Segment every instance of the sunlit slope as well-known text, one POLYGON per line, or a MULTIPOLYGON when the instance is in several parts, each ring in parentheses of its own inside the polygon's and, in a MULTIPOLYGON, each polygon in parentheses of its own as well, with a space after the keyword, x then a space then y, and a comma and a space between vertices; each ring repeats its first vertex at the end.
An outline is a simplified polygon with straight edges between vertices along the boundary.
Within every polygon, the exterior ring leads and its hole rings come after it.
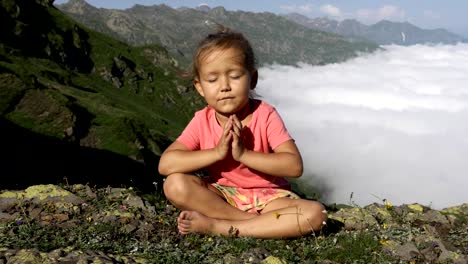
POLYGON ((9 124, 23 128, 40 135, 78 146, 109 151, 142 163, 149 157, 156 158, 167 145, 178 134, 200 104, 199 99, 191 89, 189 80, 182 77, 183 73, 174 66, 174 61, 168 54, 166 50, 156 45, 133 47, 102 34, 88 29, 73 21, 51 5, 51 1, 22 1, 4 0, 0 6, 0 24, 2 24, 0 38, 0 118, 9 124))

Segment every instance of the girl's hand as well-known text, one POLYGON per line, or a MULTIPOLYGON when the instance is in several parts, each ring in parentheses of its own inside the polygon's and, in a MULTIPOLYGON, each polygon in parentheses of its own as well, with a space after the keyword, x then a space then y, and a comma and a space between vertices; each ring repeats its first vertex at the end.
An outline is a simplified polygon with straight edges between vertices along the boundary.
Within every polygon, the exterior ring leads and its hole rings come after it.
POLYGON ((239 119, 234 115, 230 116, 230 120, 232 116, 232 128, 231 132, 232 136, 232 153, 233 159, 240 162, 241 159, 245 151, 245 147, 242 138, 242 134, 243 126, 239 119))
POLYGON ((231 116, 225 124, 223 133, 220 139, 215 148, 216 153, 218 157, 218 160, 224 160, 229 153, 230 144, 233 138, 232 131, 231 133, 233 125, 232 116, 231 116))

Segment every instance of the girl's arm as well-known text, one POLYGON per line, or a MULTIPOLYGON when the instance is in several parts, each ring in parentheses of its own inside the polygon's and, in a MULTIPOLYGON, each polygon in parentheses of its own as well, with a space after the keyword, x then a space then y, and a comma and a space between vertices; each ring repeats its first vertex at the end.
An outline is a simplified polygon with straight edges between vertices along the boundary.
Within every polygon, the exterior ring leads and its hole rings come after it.
POLYGON ((303 165, 300 153, 295 143, 292 139, 284 142, 277 146, 273 151, 273 153, 268 153, 258 152, 246 149, 242 141, 241 137, 243 126, 237 117, 233 116, 232 120, 233 120, 232 130, 229 132, 232 136, 232 155, 235 160, 250 168, 273 176, 282 177, 300 177, 303 172, 303 165))
POLYGON ((300 177, 303 172, 303 164, 301 156, 293 140, 288 140, 274 149, 274 153, 265 153, 257 152, 245 149, 244 150, 238 161, 250 168, 273 176, 284 177, 300 177))
POLYGON ((158 168, 160 174, 166 176, 175 173, 190 173, 209 166, 218 161, 225 159, 229 152, 231 143, 233 136, 231 132, 233 126, 232 117, 225 123, 223 133, 216 146, 212 149, 199 150, 191 151, 183 144, 177 141, 173 142, 164 152, 161 157, 158 168))
POLYGON ((218 160, 219 155, 217 154, 216 149, 199 150, 195 151, 190 151, 186 146, 179 142, 175 141, 165 150, 160 159, 158 169, 160 174, 166 176, 175 173, 188 173, 193 172, 206 167, 214 163, 218 160))

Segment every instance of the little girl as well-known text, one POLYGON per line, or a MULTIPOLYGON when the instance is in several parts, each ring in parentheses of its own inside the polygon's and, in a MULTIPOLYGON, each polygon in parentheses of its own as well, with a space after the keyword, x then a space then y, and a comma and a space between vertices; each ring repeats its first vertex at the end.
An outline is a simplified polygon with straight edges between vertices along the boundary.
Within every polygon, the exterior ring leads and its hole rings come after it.
POLYGON ((258 77, 253 50, 248 41, 243 35, 222 27, 218 32, 207 36, 199 45, 193 59, 193 84, 200 95, 206 100, 207 105, 203 110, 198 111, 177 140, 170 145, 161 156, 159 167, 160 174, 167 176, 164 185, 164 192, 169 201, 182 210, 178 218, 178 230, 183 234, 194 232, 205 234, 215 234, 264 238, 275 238, 296 237, 320 230, 326 218, 323 206, 318 202, 301 199, 290 190, 290 186, 286 178, 296 178, 302 175, 303 167, 301 155, 274 107, 262 101, 249 98, 250 91, 256 87, 258 77), (193 172, 204 168, 210 175, 206 178, 193 176, 193 172))

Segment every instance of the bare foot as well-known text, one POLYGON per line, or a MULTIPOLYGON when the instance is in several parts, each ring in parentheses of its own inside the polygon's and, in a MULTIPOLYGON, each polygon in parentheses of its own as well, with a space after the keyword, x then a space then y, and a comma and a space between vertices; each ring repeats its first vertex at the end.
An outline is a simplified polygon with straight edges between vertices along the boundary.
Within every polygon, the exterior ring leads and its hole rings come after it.
POLYGON ((196 233, 207 234, 213 232, 214 225, 217 220, 206 216, 198 212, 194 211, 182 211, 178 218, 178 229, 181 234, 196 233))

